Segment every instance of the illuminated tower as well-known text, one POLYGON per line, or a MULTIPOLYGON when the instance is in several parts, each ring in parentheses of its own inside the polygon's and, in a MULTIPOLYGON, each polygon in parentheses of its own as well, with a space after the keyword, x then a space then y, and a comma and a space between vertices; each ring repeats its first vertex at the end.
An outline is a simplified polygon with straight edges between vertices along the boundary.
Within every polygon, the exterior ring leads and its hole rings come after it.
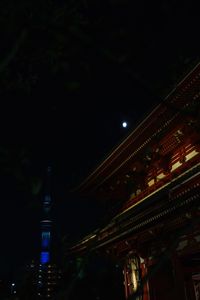
POLYGON ((50 262, 51 239, 51 232, 52 222, 50 219, 50 212, 52 203, 51 190, 51 184, 52 170, 50 166, 48 166, 47 171, 45 188, 44 192, 43 203, 43 208, 44 220, 41 221, 41 246, 40 263, 43 267, 44 266, 50 262))
POLYGON ((46 180, 44 188, 44 195, 42 200, 43 210, 43 214, 44 218, 41 222, 41 243, 40 260, 38 276, 37 283, 37 294, 40 299, 50 299, 55 291, 57 287, 60 276, 60 272, 57 268, 56 264, 52 261, 52 221, 50 215, 51 208, 52 204, 52 197, 51 192, 52 184, 51 179, 52 175, 52 171, 51 166, 47 168, 46 180))

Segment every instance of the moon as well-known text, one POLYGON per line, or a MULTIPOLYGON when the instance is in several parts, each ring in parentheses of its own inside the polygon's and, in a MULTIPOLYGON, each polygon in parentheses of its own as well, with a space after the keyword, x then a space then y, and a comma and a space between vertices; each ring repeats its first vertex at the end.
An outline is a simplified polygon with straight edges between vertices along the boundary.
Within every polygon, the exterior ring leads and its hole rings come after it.
POLYGON ((125 128, 128 126, 127 122, 125 121, 122 123, 122 127, 125 128))

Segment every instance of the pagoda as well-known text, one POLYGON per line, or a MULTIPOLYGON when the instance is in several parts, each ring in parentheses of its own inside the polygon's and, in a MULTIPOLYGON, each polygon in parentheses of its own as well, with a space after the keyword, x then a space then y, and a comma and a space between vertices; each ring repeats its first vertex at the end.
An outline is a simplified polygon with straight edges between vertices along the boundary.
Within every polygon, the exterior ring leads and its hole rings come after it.
POLYGON ((194 300, 200 299, 200 64, 197 64, 175 87, 163 100, 103 161, 78 187, 75 192, 101 203, 106 203, 113 213, 108 222, 73 245, 68 251, 69 255, 83 255, 89 251, 99 251, 116 258, 119 263, 123 268, 125 299, 150 300, 185 300, 189 299, 194 300))

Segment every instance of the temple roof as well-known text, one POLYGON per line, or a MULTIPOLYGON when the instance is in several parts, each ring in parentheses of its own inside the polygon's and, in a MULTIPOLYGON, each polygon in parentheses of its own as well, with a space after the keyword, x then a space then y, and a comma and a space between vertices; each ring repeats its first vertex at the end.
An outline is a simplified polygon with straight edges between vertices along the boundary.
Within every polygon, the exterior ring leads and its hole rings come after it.
MULTIPOLYGON (((74 191, 88 195, 92 193, 93 194, 102 189, 107 185, 112 189, 110 185, 110 179, 116 176, 117 178, 126 176, 130 166, 143 168, 137 164, 139 164, 139 157, 146 155, 146 159, 148 160, 148 152, 151 147, 155 148, 163 134, 165 134, 166 130, 177 130, 175 127, 176 121, 188 117, 195 104, 195 100, 199 97, 199 93, 198 89, 200 74, 200 63, 198 63, 174 88, 164 99, 159 105, 155 107, 149 115, 117 146, 113 150, 74 191)), ((137 103, 134 109, 137 109, 137 103)))

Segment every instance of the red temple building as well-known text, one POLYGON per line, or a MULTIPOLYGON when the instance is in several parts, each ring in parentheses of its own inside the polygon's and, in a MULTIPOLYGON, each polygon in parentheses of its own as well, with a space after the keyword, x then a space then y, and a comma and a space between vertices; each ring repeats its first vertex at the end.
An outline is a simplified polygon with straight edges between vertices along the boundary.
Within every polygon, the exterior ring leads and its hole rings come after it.
POLYGON ((128 137, 110 153, 107 157, 81 184, 76 191, 96 201, 107 203, 108 207, 113 207, 114 214, 105 226, 93 232, 71 247, 70 253, 85 254, 88 249, 101 251, 116 258, 123 267, 125 298, 141 300, 195 300, 200 299, 200 64, 198 64, 150 114, 130 133, 128 137))

